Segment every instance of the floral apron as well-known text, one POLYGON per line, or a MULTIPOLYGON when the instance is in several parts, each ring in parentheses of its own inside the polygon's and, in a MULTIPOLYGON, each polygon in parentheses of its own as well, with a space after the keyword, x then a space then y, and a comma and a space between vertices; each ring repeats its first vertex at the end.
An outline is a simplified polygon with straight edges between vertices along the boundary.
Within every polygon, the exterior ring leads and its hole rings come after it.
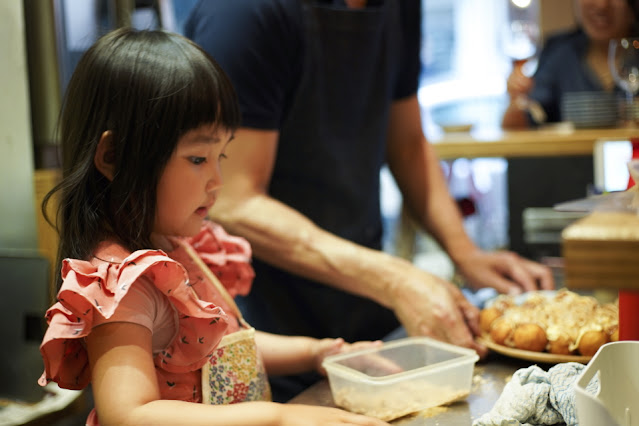
POLYGON ((238 331, 225 335, 211 355, 209 361, 202 368, 202 402, 206 404, 220 405, 251 401, 271 401, 271 392, 263 362, 257 348, 255 340, 255 329, 245 321, 239 309, 226 289, 190 245, 180 242, 181 245, 233 310, 242 328, 238 331))

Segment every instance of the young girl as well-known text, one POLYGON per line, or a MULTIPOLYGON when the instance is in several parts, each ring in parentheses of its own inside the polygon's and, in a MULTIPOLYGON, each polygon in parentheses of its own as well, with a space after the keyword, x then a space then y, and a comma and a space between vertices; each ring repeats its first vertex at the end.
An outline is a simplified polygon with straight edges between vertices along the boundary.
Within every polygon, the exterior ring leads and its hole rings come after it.
POLYGON ((339 424, 378 425, 387 423, 337 409, 268 402, 269 391, 261 361, 269 374, 291 374, 320 368, 326 355, 371 344, 367 341, 349 345, 338 339, 316 339, 255 333, 243 320, 232 299, 249 291, 253 276, 250 247, 245 240, 227 235, 220 227, 205 220, 222 184, 219 164, 240 118, 232 85, 217 64, 198 47, 179 35, 164 32, 119 29, 101 38, 81 59, 69 84, 61 118, 64 181, 45 198, 44 207, 53 193, 61 192, 57 224, 60 231, 61 286, 57 303, 46 312, 49 327, 40 349, 46 366, 40 384, 55 381, 63 388, 82 389, 91 382, 95 406, 86 423, 107 425, 162 424, 252 425, 339 424), (255 353, 255 340, 262 355, 255 353))

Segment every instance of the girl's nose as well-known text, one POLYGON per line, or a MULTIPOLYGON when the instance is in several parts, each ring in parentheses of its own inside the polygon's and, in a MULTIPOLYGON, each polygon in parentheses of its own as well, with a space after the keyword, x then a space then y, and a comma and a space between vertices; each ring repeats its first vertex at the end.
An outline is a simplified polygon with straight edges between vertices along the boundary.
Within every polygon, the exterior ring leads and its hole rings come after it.
POLYGON ((211 191, 215 190, 221 187, 223 183, 221 171, 220 166, 217 161, 212 167, 207 183, 206 190, 211 191))

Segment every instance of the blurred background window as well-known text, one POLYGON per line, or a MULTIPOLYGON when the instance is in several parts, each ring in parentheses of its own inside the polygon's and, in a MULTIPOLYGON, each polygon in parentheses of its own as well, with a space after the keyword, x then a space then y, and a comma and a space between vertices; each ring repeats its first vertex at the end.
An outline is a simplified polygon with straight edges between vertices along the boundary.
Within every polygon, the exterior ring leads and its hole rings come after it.
POLYGON ((422 22, 423 42, 421 54, 422 70, 420 78, 419 101, 423 108, 424 124, 428 135, 437 135, 440 125, 461 124, 471 124, 478 127, 498 127, 506 104, 506 79, 512 67, 509 45, 511 21, 525 19, 538 23, 538 0, 446 0, 422 0, 422 22))
POLYGON ((191 10, 198 0, 54 0, 54 14, 58 52, 59 67, 62 92, 66 89, 66 85, 78 61, 86 49, 94 43, 99 36, 117 27, 128 25, 140 29, 151 29, 162 28, 174 32, 183 33, 184 24, 191 10))

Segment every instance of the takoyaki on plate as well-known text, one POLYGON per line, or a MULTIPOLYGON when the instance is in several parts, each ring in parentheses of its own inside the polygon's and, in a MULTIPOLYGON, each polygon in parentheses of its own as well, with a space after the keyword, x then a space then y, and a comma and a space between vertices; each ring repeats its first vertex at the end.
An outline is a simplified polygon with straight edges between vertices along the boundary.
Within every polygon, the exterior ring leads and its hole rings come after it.
POLYGON ((500 295, 486 303, 486 307, 480 312, 481 341, 490 349, 503 355, 535 362, 552 363, 572 362, 587 363, 594 355, 601 345, 618 339, 618 303, 602 304, 592 297, 578 294, 565 289, 556 291, 535 291, 516 296, 500 295))

